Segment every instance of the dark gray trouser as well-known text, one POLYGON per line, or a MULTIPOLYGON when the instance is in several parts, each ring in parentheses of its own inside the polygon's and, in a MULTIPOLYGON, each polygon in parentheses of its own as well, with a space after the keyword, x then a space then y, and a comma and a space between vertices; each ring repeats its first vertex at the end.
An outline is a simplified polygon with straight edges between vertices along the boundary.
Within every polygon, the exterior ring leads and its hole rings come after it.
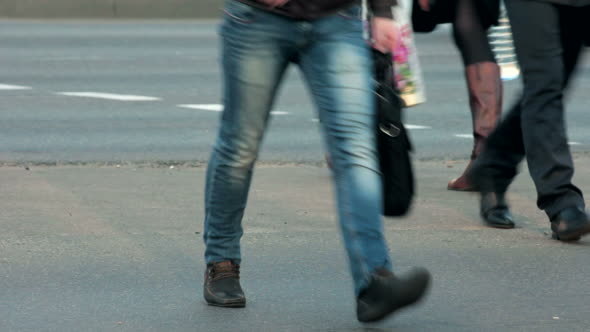
POLYGON ((524 89, 521 97, 489 138, 484 152, 477 163, 491 181, 495 192, 505 192, 517 173, 518 164, 526 157, 530 173, 538 193, 537 205, 551 218, 567 207, 574 206, 585 207, 582 191, 571 182, 574 171, 573 161, 569 148, 564 119, 564 92, 576 67, 584 42, 590 32, 590 6, 582 7, 572 7, 557 5, 546 2, 526 0, 505 0, 512 27, 517 56, 522 70, 524 89))

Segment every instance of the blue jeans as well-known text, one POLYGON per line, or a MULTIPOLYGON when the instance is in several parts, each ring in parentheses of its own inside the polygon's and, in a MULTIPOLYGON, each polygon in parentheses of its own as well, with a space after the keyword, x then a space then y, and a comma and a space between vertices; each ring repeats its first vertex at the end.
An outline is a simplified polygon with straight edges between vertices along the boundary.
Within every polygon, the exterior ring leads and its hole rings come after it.
POLYGON ((227 0, 225 10, 225 16, 220 32, 222 39, 222 61, 224 85, 224 110, 218 135, 207 171, 204 239, 206 246, 205 256, 207 263, 229 260, 241 263, 240 240, 243 234, 241 222, 246 204, 254 165, 267 124, 278 86, 289 64, 296 64, 303 73, 317 107, 329 153, 332 158, 339 219, 355 287, 356 294, 365 287, 371 272, 377 268, 392 269, 383 233, 381 216, 382 198, 380 173, 378 169, 374 132, 375 118, 371 51, 363 36, 363 25, 360 7, 353 7, 327 17, 307 21, 295 20, 266 12, 233 0, 227 0))

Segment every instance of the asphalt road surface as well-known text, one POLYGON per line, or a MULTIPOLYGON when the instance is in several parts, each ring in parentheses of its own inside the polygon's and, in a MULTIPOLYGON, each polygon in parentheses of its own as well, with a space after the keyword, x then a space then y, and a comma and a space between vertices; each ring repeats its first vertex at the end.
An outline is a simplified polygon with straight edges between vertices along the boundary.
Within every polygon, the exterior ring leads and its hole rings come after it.
MULTIPOLYGON (((218 125, 220 97, 220 76, 218 62, 218 40, 215 21, 157 22, 131 21, 122 23, 102 22, 40 22, 0 21, 0 161, 5 163, 170 162, 202 162, 207 160, 218 125), (195 109, 185 105, 200 105, 195 109)), ((471 145, 471 123, 464 80, 458 54, 452 45, 449 30, 443 28, 433 34, 416 36, 427 87, 428 103, 408 110, 406 118, 412 132, 419 159, 467 159, 471 145)), ((315 112, 295 67, 289 74, 282 87, 268 135, 265 140, 261 160, 270 163, 316 163, 322 161, 322 142, 315 112)), ((590 86, 590 64, 587 60, 583 65, 576 89, 570 99, 567 115, 570 137, 575 151, 588 151, 590 147, 590 100, 585 97, 590 86)), ((516 81, 506 84, 506 104, 515 98, 520 83, 516 81)))
MULTIPOLYGON (((385 220, 385 230, 396 273, 406 271, 412 266, 425 266, 433 273, 433 287, 426 301, 417 308, 406 310, 381 323, 364 325, 357 322, 350 278, 334 212, 329 173, 327 168, 301 165, 258 166, 244 220, 242 280, 249 304, 242 311, 208 307, 201 296, 204 267, 202 235, 204 168, 103 167, 81 166, 43 167, 0 167, 0 331, 325 331, 464 332, 483 331, 588 332, 590 324, 590 268, 589 262, 590 237, 574 245, 550 240, 548 219, 536 209, 534 189, 526 175, 520 176, 509 194, 518 227, 513 230, 488 229, 479 221, 476 195, 446 191, 445 182, 459 171, 440 161, 417 162, 418 195, 409 218, 385 220)), ((578 159, 578 185, 590 189, 590 157, 578 159)))

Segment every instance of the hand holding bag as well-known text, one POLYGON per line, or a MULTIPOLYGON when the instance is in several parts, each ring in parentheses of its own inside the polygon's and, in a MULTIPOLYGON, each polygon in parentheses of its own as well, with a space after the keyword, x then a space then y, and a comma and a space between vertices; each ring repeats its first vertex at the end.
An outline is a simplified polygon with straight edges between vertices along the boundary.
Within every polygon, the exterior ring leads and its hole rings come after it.
POLYGON ((385 54, 373 49, 377 99, 376 103, 377 111, 377 145, 380 169, 382 174, 383 196, 383 216, 403 216, 409 211, 414 194, 414 177, 411 159, 412 146, 407 132, 402 122, 402 115, 403 101, 399 96, 395 87, 394 72, 390 54, 385 54))

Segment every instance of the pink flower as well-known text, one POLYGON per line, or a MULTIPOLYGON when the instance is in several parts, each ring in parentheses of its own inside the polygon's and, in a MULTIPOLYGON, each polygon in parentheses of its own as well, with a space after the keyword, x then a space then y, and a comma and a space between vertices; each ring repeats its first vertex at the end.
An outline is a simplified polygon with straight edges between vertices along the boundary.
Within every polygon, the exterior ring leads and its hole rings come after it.
POLYGON ((409 49, 404 45, 399 45, 396 49, 395 47, 393 54, 394 58, 394 62, 399 64, 400 63, 405 63, 408 61, 409 53, 409 49))
POLYGON ((401 90, 405 89, 406 85, 407 85, 407 81, 403 80, 398 80, 396 83, 398 89, 401 90))

